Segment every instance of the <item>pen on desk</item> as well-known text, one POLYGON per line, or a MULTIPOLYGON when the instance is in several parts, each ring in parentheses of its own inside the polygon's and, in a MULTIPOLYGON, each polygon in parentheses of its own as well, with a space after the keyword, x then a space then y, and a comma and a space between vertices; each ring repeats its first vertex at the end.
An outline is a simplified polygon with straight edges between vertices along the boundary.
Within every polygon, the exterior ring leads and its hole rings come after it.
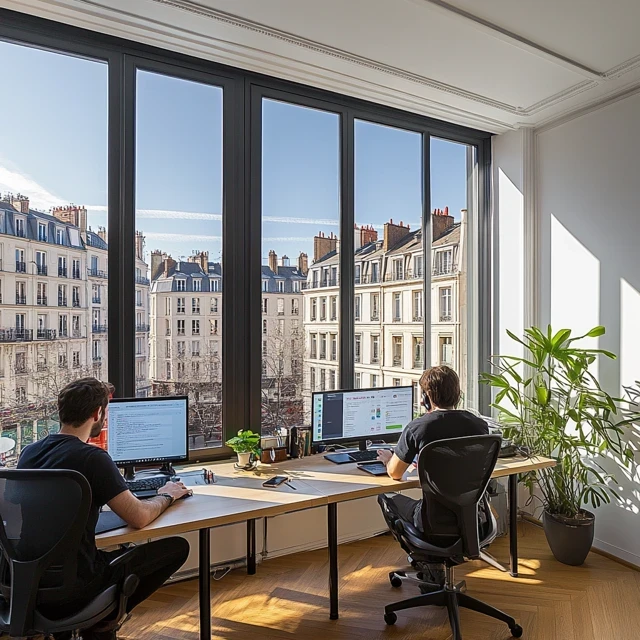
POLYGON ((287 480, 286 483, 288 486, 294 490, 297 490, 297 488, 291 484, 290 480, 287 480))

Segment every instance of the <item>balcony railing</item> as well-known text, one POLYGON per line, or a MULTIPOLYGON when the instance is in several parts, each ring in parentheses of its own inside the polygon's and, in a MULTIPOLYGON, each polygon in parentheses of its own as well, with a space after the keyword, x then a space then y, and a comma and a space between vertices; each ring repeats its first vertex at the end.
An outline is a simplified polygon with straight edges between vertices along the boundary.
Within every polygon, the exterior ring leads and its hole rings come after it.
POLYGON ((60 338, 67 338, 69 337, 68 330, 66 327, 63 327, 59 329, 58 336, 60 338))
POLYGON ((379 313, 376 312, 371 314, 371 321, 379 321, 379 313))
POLYGON ((95 355, 95 353, 92 357, 92 360, 94 364, 100 364, 102 361, 102 357, 99 355, 95 355))
POLYGON ((81 308, 81 303, 79 299, 73 299, 72 306, 75 308, 81 308))
POLYGON ((361 358, 360 354, 355 354, 354 358, 354 362, 359 363, 361 362, 361 358))
POLYGON ((416 369, 422 369, 423 367, 423 359, 421 358, 419 359, 414 359, 413 364, 413 368, 416 369))
POLYGON ((64 361, 59 361, 58 364, 58 368, 61 369, 67 369, 68 367, 68 363, 65 359, 64 361))
POLYGON ((42 275, 46 276, 48 273, 48 269, 47 265, 37 264, 36 262, 36 271, 37 275, 42 275))
POLYGON ((27 237, 26 236, 24 229, 17 229, 16 232, 16 237, 23 238, 27 237))
POLYGON ((68 305, 68 300, 66 297, 62 296, 58 296, 58 306, 65 307, 69 306, 68 305))
POLYGON ((423 316, 421 315, 414 314, 413 318, 413 322, 422 322, 423 320, 423 316))
POLYGON ((78 361, 74 361, 72 367, 72 368, 76 369, 81 367, 81 363, 78 361))
POLYGON ((47 363, 45 362, 37 362, 37 371, 40 372, 46 371, 47 367, 47 363))
POLYGON ((89 268, 88 270, 89 276, 94 277, 106 279, 108 278, 108 274, 104 271, 99 269, 89 268))
POLYGON ((377 356, 372 356, 371 359, 371 364, 379 364, 379 357, 377 356))
POLYGON ((149 285, 150 283, 149 279, 145 277, 140 276, 136 276, 135 279, 136 284, 143 285, 149 285))
POLYGON ((56 330, 48 329, 38 329, 36 334, 38 340, 55 340, 57 335, 56 330))
POLYGON ((299 315, 299 310, 298 308, 294 308, 293 310, 292 308, 292 315, 297 315, 295 316, 299 315))
POLYGON ((402 358, 399 356, 394 356, 393 359, 393 366, 396 367, 401 367, 402 365, 402 358))
POLYGON ((422 279, 423 278, 422 271, 414 272, 409 269, 401 273, 399 272, 393 272, 385 274, 385 282, 400 281, 406 281, 422 279))
MULTIPOLYGON (((139 332, 149 332, 150 328, 150 324, 137 324, 136 327, 136 331, 139 332)), ((170 336, 170 331, 169 334, 170 336)))
POLYGON ((81 279, 81 275, 80 270, 73 270, 72 273, 72 278, 75 279, 79 280, 81 279))
MULTIPOLYGON (((136 307, 142 307, 143 305, 143 304, 142 300, 136 300, 136 307)), ((199 314, 199 311, 198 312, 199 314)))
POLYGON ((107 331, 107 324, 97 324, 97 323, 92 325, 92 333, 106 333, 107 331))
POLYGON ((72 329, 72 337, 75 338, 82 338, 82 331, 79 329, 72 329))
POLYGON ((19 305, 26 305, 26 296, 24 295, 16 294, 16 304, 19 305))
POLYGON ((25 363, 17 363, 14 367, 15 374, 19 375, 22 374, 26 374, 27 372, 27 368, 25 363))
POLYGON ((0 329, 0 342, 18 342, 33 341, 33 330, 18 328, 10 328, 6 329, 0 329))
POLYGON ((42 306, 47 306, 47 296, 37 296, 37 305, 42 306))
POLYGON ((99 296, 93 296, 92 299, 92 303, 95 304, 101 304, 101 297, 99 296))
POLYGON ((440 314, 440 322, 449 322, 452 320, 452 316, 449 314, 440 314))
POLYGON ((399 316, 394 316, 392 319, 392 321, 396 323, 401 322, 401 317, 399 316))
POLYGON ((58 277, 68 278, 68 269, 65 267, 58 267, 58 277))
POLYGON ((16 261, 16 269, 15 269, 17 273, 26 273, 26 263, 22 261, 16 261))
POLYGON ((302 289, 305 290, 318 288, 322 288, 333 287, 338 286, 339 282, 339 278, 328 278, 320 281, 314 281, 310 283, 306 282, 302 282, 302 289))

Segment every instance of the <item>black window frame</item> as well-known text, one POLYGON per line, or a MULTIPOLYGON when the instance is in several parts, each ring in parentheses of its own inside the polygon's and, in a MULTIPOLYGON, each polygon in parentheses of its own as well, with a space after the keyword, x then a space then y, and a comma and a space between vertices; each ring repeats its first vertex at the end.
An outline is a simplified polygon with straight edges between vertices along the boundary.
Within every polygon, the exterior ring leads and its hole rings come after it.
MULTIPOLYGON (((423 300, 428 300, 430 241, 430 140, 435 137, 473 147, 477 161, 478 269, 472 284, 478 287, 477 356, 480 370, 486 369, 492 349, 492 289, 491 285, 493 224, 490 203, 491 171, 491 133, 288 81, 278 79, 183 54, 0 8, 0 38, 18 45, 38 47, 56 53, 79 56, 108 63, 108 193, 109 351, 108 374, 119 396, 135 396, 135 102, 136 72, 141 69, 223 88, 223 247, 225 277, 222 294, 222 362, 223 442, 240 427, 260 430, 261 418, 262 287, 261 282, 261 168, 262 98, 271 99, 340 115, 340 236, 342 246, 354 246, 354 204, 355 120, 360 120, 422 134, 424 273, 423 300), (234 353, 234 358, 225 358, 224 353, 234 353), (224 297, 230 289, 235 295, 224 297)), ((352 252, 344 251, 340 253, 339 271, 338 332, 339 385, 342 389, 354 386, 354 262, 352 252)), ((230 457, 231 450, 225 448, 190 450, 191 461, 230 457)), ((424 305, 423 359, 428 363, 431 325, 430 305, 424 305)), ((490 390, 479 384, 479 404, 481 411, 489 410, 490 390)))

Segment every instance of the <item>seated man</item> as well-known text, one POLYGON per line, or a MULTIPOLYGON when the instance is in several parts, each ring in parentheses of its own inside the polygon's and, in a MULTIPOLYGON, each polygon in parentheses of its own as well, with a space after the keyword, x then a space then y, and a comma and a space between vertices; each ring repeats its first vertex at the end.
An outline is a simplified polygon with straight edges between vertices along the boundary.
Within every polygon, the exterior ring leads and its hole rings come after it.
MULTIPOLYGON (((59 394, 58 407, 61 430, 25 448, 20 457, 18 469, 69 469, 78 471, 87 478, 92 492, 92 501, 88 518, 78 551, 77 587, 71 601, 55 610, 56 617, 62 617, 78 610, 105 588, 121 579, 121 568, 113 570, 108 567, 110 561, 122 551, 103 552, 96 548, 95 529, 100 509, 105 504, 134 528, 143 528, 188 492, 182 483, 167 482, 158 492, 158 496, 144 501, 137 499, 128 489, 123 477, 107 452, 98 447, 87 444, 88 439, 100 434, 107 412, 109 395, 108 386, 94 378, 83 378, 70 383, 59 394)), ((128 611, 147 598, 185 563, 189 550, 189 544, 185 539, 174 536, 138 546, 130 567, 140 580, 139 586, 128 602, 128 611)), ((116 631, 101 631, 97 628, 82 631, 83 640, 116 640, 116 631)), ((64 633, 61 638, 72 637, 64 633)))
MULTIPOLYGON (((378 457, 386 466, 388 475, 395 480, 401 480, 410 465, 416 461, 420 450, 426 445, 437 440, 487 434, 488 426, 486 422, 467 411, 456 409, 461 396, 459 379, 455 371, 446 366, 437 366, 426 370, 421 377, 420 382, 427 413, 415 419, 406 426, 394 451, 384 450, 378 451, 378 457)), ((404 495, 393 493, 379 496, 379 503, 388 522, 388 511, 403 519, 411 522, 422 532, 425 515, 430 531, 437 534, 439 527, 448 525, 453 514, 439 505, 433 505, 427 509, 422 500, 415 500, 404 495)), ((423 567, 431 581, 441 583, 444 579, 444 570, 423 567)))

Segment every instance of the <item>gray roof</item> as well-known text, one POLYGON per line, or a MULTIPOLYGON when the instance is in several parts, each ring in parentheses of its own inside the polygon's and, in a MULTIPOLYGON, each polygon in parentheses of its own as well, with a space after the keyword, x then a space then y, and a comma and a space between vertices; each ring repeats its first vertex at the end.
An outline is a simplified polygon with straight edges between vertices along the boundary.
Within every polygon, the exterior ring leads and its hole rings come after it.
MULTIPOLYGON (((278 291, 278 282, 284 282, 284 293, 298 293, 299 291, 294 291, 293 283, 306 281, 306 276, 295 266, 288 266, 278 265, 275 273, 268 265, 262 265, 261 272, 263 282, 267 282, 267 293, 283 293, 283 291, 278 291)), ((264 291, 264 284, 262 290, 264 291)))
POLYGON ((170 292, 203 293, 218 292, 222 291, 222 265, 219 263, 208 262, 208 273, 205 273, 199 263, 194 262, 180 261, 170 268, 165 278, 164 271, 160 271, 156 278, 154 278, 151 284, 151 293, 170 292), (178 289, 178 281, 185 281, 184 289, 178 289), (198 279, 200 282, 200 289, 196 290, 193 283, 198 279), (215 281, 216 285, 212 285, 215 281))

